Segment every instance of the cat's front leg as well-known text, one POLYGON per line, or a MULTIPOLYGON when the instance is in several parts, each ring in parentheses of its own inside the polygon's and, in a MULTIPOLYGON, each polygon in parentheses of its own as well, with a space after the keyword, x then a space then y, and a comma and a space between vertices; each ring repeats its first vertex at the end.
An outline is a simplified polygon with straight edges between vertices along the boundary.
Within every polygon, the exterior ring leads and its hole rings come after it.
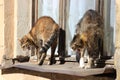
POLYGON ((83 69, 84 67, 85 69, 84 57, 81 57, 79 63, 79 67, 83 69))
POLYGON ((81 68, 85 68, 84 55, 85 49, 81 49, 80 55, 81 53, 81 55, 79 63, 79 67, 81 68))
POLYGON ((89 69, 94 67, 93 58, 88 57, 87 60, 88 58, 88 63, 86 64, 85 69, 89 69))
POLYGON ((38 53, 41 55, 39 60, 38 63, 40 65, 42 65, 46 57, 46 53, 45 52, 43 53, 38 53))

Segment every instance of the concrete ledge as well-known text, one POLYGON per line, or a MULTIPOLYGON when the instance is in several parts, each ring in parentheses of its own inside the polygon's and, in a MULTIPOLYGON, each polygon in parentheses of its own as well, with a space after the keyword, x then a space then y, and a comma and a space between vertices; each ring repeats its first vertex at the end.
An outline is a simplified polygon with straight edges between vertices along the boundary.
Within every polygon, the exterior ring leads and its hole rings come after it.
POLYGON ((107 66, 103 68, 88 69, 81 69, 77 66, 80 65, 76 62, 71 62, 73 63, 69 62, 68 62, 62 65, 57 64, 51 65, 43 64, 45 65, 40 66, 36 64, 31 63, 27 62, 29 63, 19 63, 12 66, 12 67, 17 68, 29 70, 33 71, 42 72, 54 73, 65 74, 69 75, 82 76, 82 77, 87 76, 96 75, 110 73, 114 73, 115 71, 113 67, 111 66, 107 66))
POLYGON ((8 68, 10 69, 6 69, 2 70, 2 75, 5 79, 6 80, 115 80, 115 74, 111 73, 112 74, 106 74, 91 76, 85 76, 85 77, 70 75, 62 74, 54 73, 40 72, 28 70, 19 68, 8 68))
MULTIPOLYGON (((40 78, 42 77, 45 78, 52 80, 114 80, 116 75, 115 76, 115 71, 111 66, 107 66, 104 68, 87 69, 81 69, 77 66, 80 65, 76 62, 66 62, 65 64, 61 65, 57 64, 53 65, 49 65, 45 64, 41 66, 38 65, 33 63, 20 63, 16 64, 9 68, 3 69, 2 70, 2 75, 6 76, 4 75, 8 74, 13 75, 20 74, 32 76, 36 76, 40 78)), ((27 78, 28 77, 24 78, 27 79, 27 78)), ((12 80, 12 78, 10 79, 12 80)))

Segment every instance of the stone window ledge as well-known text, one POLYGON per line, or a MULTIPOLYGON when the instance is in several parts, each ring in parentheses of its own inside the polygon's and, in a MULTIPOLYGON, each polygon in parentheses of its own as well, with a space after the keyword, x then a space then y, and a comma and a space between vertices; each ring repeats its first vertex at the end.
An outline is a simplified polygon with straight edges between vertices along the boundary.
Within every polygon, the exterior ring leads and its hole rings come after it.
POLYGON ((66 62, 65 64, 61 65, 57 64, 51 65, 44 64, 41 66, 38 65, 34 63, 27 62, 25 63, 18 63, 9 67, 12 68, 10 67, 24 69, 28 70, 40 72, 45 72, 52 73, 65 74, 69 75, 82 76, 82 77, 87 76, 96 75, 108 73, 113 73, 115 71, 113 65, 109 66, 111 65, 106 65, 106 67, 102 68, 87 69, 81 69, 79 68, 79 64, 76 62, 66 62))

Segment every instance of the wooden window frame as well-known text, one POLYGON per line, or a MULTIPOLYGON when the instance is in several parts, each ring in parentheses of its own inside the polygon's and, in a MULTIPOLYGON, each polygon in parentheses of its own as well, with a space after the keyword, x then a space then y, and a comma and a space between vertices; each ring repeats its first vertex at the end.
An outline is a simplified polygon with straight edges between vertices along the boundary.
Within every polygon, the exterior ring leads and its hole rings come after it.
POLYGON ((65 37, 66 32, 65 32, 66 18, 65 16, 66 14, 64 9, 67 9, 65 8, 66 0, 60 0, 59 3, 59 22, 60 30, 59 37, 59 41, 58 45, 59 43, 58 48, 58 52, 61 57, 65 57, 65 49, 66 51, 65 45, 66 47, 65 43, 66 43, 65 39, 66 35, 65 37))
POLYGON ((38 18, 38 0, 32 0, 32 27, 34 25, 38 18))
MULTIPOLYGON (((58 53, 61 55, 59 56, 64 56, 64 58, 67 54, 66 43, 66 32, 67 20, 67 16, 65 15, 68 15, 68 10, 70 6, 69 7, 70 3, 70 0, 59 0, 59 21, 60 31, 59 38, 58 53)), ((34 25, 38 18, 38 0, 32 0, 32 27, 34 25)), ((96 0, 95 4, 97 5, 95 6, 96 12, 97 10, 104 19, 104 0, 96 0)))
POLYGON ((96 4, 95 2, 96 6, 95 4, 95 10, 99 12, 97 13, 100 13, 101 16, 104 17, 104 0, 96 0, 96 4))

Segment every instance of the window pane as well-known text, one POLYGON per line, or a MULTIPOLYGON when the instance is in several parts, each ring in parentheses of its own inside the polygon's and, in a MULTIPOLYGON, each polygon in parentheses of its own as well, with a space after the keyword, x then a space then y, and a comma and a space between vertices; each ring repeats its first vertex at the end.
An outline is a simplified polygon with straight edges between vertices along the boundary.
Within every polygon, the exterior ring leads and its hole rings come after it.
POLYGON ((72 54, 72 52, 70 48, 70 42, 72 39, 74 35, 75 29, 75 27, 78 22, 86 11, 89 9, 95 9, 95 0, 70 0, 70 9, 68 13, 69 16, 68 21, 68 27, 66 27, 67 34, 66 35, 67 39, 66 37, 67 42, 66 40, 67 43, 66 44, 68 50, 68 54, 72 54))
POLYGON ((49 16, 53 18, 58 24, 59 20, 59 0, 38 0, 38 17, 43 16, 49 16))

